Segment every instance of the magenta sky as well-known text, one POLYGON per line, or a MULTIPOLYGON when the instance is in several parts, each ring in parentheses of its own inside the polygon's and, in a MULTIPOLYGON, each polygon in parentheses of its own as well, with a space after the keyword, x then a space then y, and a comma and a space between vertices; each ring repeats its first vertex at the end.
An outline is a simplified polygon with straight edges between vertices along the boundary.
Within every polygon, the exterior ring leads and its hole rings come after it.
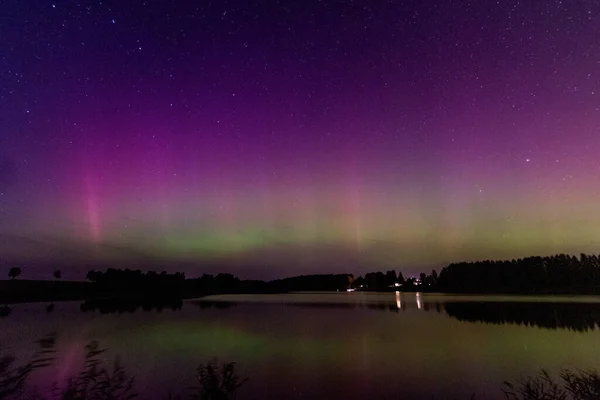
POLYGON ((370 1, 235 1, 205 2, 117 1, 91 2, 10 0, 0 6, 0 262, 24 264, 43 276, 47 263, 67 264, 79 273, 95 263, 183 268, 190 277, 206 270, 229 270, 247 277, 268 277, 317 272, 359 272, 383 268, 414 270, 441 266, 452 261, 569 252, 599 252, 600 240, 600 3, 593 1, 496 2, 414 1, 375 4, 370 1))

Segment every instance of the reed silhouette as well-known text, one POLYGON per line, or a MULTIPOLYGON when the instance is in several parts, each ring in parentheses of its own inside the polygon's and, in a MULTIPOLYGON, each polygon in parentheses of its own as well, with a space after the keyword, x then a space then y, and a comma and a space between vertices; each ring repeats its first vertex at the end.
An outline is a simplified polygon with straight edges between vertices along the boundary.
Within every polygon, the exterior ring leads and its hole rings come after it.
MULTIPOLYGON (((50 397, 40 394, 36 387, 31 386, 30 379, 33 372, 51 365, 56 359, 56 335, 50 335, 38 341, 38 348, 29 361, 20 366, 15 366, 15 356, 3 354, 0 348, 0 400, 47 400, 51 399, 62 400, 130 400, 141 396, 135 390, 135 378, 126 371, 119 358, 115 358, 111 365, 107 365, 104 354, 108 349, 101 348, 98 341, 92 341, 85 346, 84 364, 82 370, 61 382, 53 382, 50 397)), ((239 377, 236 372, 236 364, 232 362, 220 364, 216 358, 207 363, 200 365, 196 371, 196 384, 188 389, 187 398, 203 400, 224 400, 235 399, 237 392, 248 379, 239 377)), ((181 394, 175 396, 171 394, 168 399, 183 399, 181 394)))
POLYGON ((564 369, 560 371, 558 379, 550 375, 546 370, 542 369, 537 376, 521 377, 515 383, 505 382, 502 390, 507 400, 589 400, 600 399, 600 376, 597 371, 592 369, 586 370, 577 369, 577 370, 564 369))

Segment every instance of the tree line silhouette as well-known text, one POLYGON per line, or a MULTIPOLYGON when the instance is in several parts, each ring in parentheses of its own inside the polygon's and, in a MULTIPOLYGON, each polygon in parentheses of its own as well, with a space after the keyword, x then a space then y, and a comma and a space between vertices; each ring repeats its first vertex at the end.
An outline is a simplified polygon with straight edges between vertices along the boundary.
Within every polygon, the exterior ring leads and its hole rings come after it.
POLYGON ((426 292, 435 290, 438 277, 437 273, 434 269, 429 275, 423 272, 416 276, 405 278, 401 271, 389 270, 385 272, 380 271, 367 273, 364 277, 360 275, 357 279, 350 275, 350 287, 358 290, 373 291, 395 291, 399 290, 412 292, 415 291, 421 291, 426 292))
POLYGON ((28 301, 51 301, 97 299, 115 298, 124 299, 123 307, 132 308, 130 299, 138 299, 139 306, 143 306, 159 299, 166 299, 165 305, 172 299, 179 299, 199 297, 217 294, 226 294, 279 293, 291 291, 328 291, 345 290, 349 284, 349 274, 334 274, 306 275, 269 281, 255 280, 242 280, 232 274, 222 273, 215 275, 205 274, 198 278, 186 279, 185 274, 180 272, 173 273, 124 269, 109 268, 104 271, 92 270, 87 273, 87 282, 77 281, 62 281, 62 272, 58 270, 53 273, 55 281, 29 280, 19 280, 13 279, 22 274, 19 268, 18 275, 13 267, 10 271, 11 281, 0 281, 0 304, 28 301))
POLYGON ((537 256, 501 261, 491 260, 453 263, 443 268, 438 275, 434 269, 429 275, 423 272, 416 277, 405 278, 400 271, 397 276, 395 271, 371 272, 352 280, 350 287, 358 290, 387 291, 397 290, 408 291, 456 293, 499 293, 522 294, 600 294, 600 256, 582 254, 578 257, 562 254, 543 257, 537 256))
POLYGON ((185 274, 180 272, 175 273, 109 268, 104 271, 90 270, 87 275, 88 282, 61 281, 63 274, 59 269, 53 272, 54 281, 26 281, 14 279, 23 274, 20 267, 14 267, 9 270, 10 281, 0 282, 0 304, 23 301, 50 301, 84 299, 103 297, 140 297, 190 298, 214 294, 231 293, 280 293, 294 291, 339 291, 348 290, 465 293, 557 294, 600 294, 600 258, 596 255, 581 254, 580 257, 559 254, 545 257, 536 257, 499 261, 492 260, 454 263, 443 268, 439 274, 434 270, 429 274, 422 272, 417 276, 405 277, 402 272, 393 270, 372 272, 356 278, 351 274, 329 274, 305 275, 268 281, 256 280, 242 280, 229 273, 220 273, 216 275, 205 274, 198 278, 186 279, 185 274))
POLYGON ((184 289, 185 281, 185 274, 179 272, 171 274, 164 271, 158 273, 155 271, 142 272, 141 270, 120 269, 108 268, 105 272, 92 270, 87 273, 87 279, 95 284, 94 289, 99 294, 109 294, 123 296, 136 296, 148 294, 154 297, 167 296, 171 297, 180 295, 184 289))
POLYGON ((600 258, 596 255, 581 254, 580 257, 559 254, 545 257, 530 257, 508 261, 483 261, 454 263, 442 269, 436 283, 436 290, 443 292, 476 293, 509 293, 532 294, 540 293, 559 294, 600 294, 600 258))

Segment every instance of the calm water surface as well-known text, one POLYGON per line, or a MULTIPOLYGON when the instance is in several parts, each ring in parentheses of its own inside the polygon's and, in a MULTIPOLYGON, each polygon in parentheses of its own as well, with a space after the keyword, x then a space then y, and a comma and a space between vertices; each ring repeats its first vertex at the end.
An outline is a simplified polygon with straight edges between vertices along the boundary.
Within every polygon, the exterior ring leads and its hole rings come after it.
POLYGON ((0 342, 3 350, 23 359, 35 350, 34 340, 54 331, 58 336, 59 361, 53 366, 34 375, 35 384, 45 390, 52 381, 61 381, 82 367, 83 345, 94 339, 110 350, 105 355, 110 363, 117 354, 128 372, 136 377, 136 390, 146 399, 163 399, 169 392, 185 394, 194 381, 195 367, 216 357, 221 361, 235 361, 240 375, 250 378, 240 391, 239 398, 407 398, 469 398, 473 392, 479 398, 500 399, 502 382, 535 373, 542 367, 555 372, 561 367, 600 368, 600 300, 595 297, 538 297, 462 296, 406 293, 352 293, 216 296, 184 302, 182 308, 105 314, 94 311, 82 312, 80 303, 57 303, 53 312, 47 313, 45 304, 13 305, 11 315, 0 320, 0 342))

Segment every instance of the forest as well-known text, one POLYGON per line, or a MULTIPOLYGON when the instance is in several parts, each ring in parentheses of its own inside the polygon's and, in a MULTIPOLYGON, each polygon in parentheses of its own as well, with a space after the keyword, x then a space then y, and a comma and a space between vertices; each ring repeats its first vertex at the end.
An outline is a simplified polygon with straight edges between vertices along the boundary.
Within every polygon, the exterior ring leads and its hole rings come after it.
POLYGON ((435 269, 428 273, 423 272, 415 276, 405 277, 402 272, 393 270, 372 272, 356 277, 352 274, 323 274, 305 275, 267 281, 259 280, 243 280, 229 273, 205 274, 197 278, 186 278, 185 274, 180 272, 173 273, 111 268, 102 271, 92 270, 87 273, 87 282, 63 280, 63 272, 54 270, 51 281, 16 279, 27 273, 18 267, 9 268, 9 280, 0 281, 0 303, 36 301, 80 300, 111 297, 115 298, 162 299, 181 299, 205 296, 213 294, 260 293, 281 293, 299 291, 381 291, 506 294, 600 294, 600 258, 596 255, 582 254, 578 257, 564 254, 542 257, 538 256, 498 261, 491 260, 453 263, 441 269, 439 275, 435 269))

